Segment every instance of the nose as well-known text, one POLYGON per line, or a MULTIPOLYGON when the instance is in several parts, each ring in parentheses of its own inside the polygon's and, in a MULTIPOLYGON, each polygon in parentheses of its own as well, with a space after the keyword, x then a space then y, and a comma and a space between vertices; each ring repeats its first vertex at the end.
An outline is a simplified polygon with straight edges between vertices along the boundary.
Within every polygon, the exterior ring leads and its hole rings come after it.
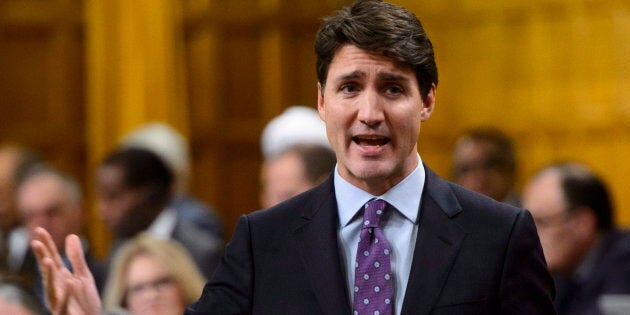
POLYGON ((368 126, 373 127, 378 126, 384 119, 383 105, 378 92, 371 89, 367 89, 363 95, 362 99, 360 101, 358 112, 358 120, 362 123, 368 126))

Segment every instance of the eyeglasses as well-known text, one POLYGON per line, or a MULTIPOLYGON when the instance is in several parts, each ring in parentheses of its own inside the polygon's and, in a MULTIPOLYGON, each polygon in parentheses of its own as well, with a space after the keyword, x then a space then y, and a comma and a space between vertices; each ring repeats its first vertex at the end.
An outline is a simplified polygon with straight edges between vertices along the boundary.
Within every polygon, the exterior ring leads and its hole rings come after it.
POLYGON ((157 291, 162 291, 171 285, 176 281, 170 276, 164 276, 151 281, 145 282, 130 286, 127 289, 127 293, 129 296, 138 295, 142 292, 149 289, 153 289, 157 291))
POLYGON ((558 213, 542 217, 534 217, 534 221, 538 229, 547 229, 554 226, 557 226, 568 221, 572 217, 570 211, 565 210, 558 213))

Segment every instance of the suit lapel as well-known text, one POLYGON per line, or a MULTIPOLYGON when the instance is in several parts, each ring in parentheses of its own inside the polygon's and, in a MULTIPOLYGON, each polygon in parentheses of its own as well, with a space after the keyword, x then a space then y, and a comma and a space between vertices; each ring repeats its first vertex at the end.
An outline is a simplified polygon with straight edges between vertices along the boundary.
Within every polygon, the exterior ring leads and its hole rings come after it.
POLYGON ((465 236, 465 232, 451 220, 455 216, 463 210, 447 183, 441 179, 429 169, 425 167, 426 173, 426 180, 420 210, 420 223, 409 280, 406 291, 402 310, 402 314, 428 314, 436 303, 442 289, 465 236))
POLYGON ((331 178, 313 192, 313 202, 306 202, 301 219, 297 224, 295 230, 296 240, 305 270, 312 286, 315 295, 324 314, 350 314, 350 309, 345 286, 346 281, 339 256, 337 234, 338 218, 336 201, 331 178))

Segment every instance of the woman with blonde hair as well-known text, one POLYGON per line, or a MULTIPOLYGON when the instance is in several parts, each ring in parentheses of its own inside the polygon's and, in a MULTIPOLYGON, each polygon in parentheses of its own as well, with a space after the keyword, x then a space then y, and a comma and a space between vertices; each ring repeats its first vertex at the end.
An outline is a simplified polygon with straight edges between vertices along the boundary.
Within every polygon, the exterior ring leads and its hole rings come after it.
POLYGON ((203 288, 205 280, 186 250, 176 242, 169 240, 158 239, 147 234, 140 234, 123 245, 115 255, 105 289, 103 302, 105 310, 125 309, 135 315, 145 315, 153 314, 158 315, 183 314, 187 305, 195 301, 203 288))

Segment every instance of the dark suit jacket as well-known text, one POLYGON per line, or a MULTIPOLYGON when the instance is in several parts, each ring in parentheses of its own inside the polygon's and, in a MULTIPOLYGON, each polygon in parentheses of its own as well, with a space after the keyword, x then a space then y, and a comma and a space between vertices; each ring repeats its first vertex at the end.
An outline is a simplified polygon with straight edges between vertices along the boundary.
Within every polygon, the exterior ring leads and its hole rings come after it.
POLYGON ((179 243, 186 248, 200 270, 205 277, 209 278, 213 275, 216 268, 220 261, 224 248, 224 244, 223 239, 219 237, 211 231, 203 228, 188 220, 183 220, 178 217, 171 238, 179 243))
POLYGON ((630 233, 614 230, 604 235, 600 243, 593 253, 593 264, 587 274, 581 278, 570 281, 557 276, 556 280, 558 292, 558 313, 564 315, 578 314, 583 315, 596 315, 603 314, 598 305, 599 300, 602 296, 610 294, 630 294, 630 233))
MULTIPOLYGON (((555 314, 552 304, 553 281, 548 273, 532 216, 526 211, 500 203, 447 182, 425 167, 427 176, 421 204, 418 235, 408 284, 401 314, 555 314)), ((316 188, 269 209, 242 216, 238 222, 231 241, 213 279, 206 285, 200 300, 188 307, 187 314, 351 314, 345 274, 338 248, 337 232, 339 223, 333 181, 330 179, 316 188)))

